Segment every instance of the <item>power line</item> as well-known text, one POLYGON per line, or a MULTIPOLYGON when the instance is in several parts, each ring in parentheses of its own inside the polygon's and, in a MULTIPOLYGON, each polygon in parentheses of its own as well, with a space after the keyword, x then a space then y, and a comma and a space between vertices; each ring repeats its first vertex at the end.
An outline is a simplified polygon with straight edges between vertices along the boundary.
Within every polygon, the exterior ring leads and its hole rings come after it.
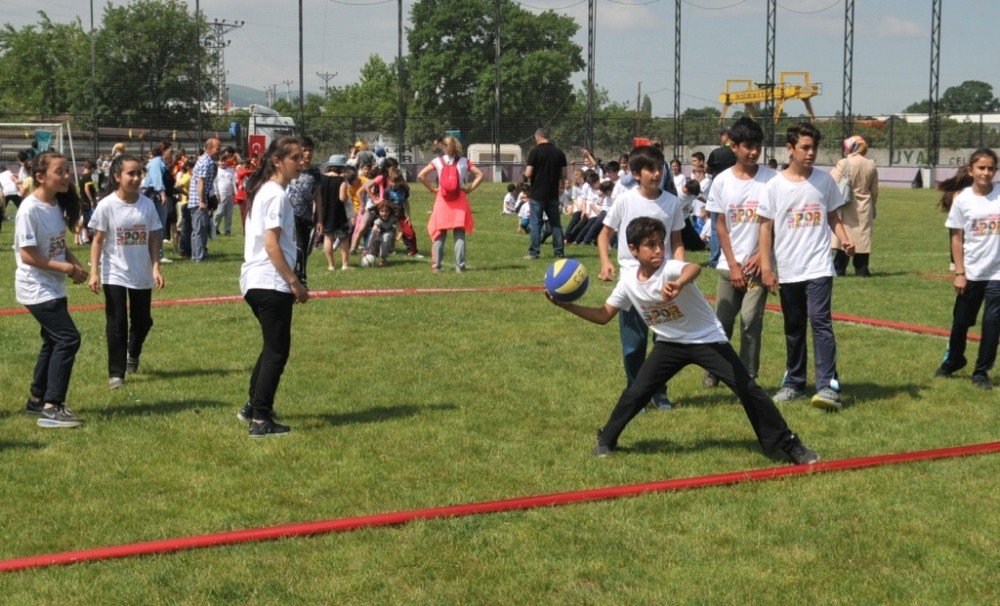
POLYGON ((786 7, 780 4, 778 6, 784 10, 794 13, 807 15, 812 14, 816 14, 827 11, 835 6, 841 2, 841 0, 834 0, 830 4, 825 7, 824 8, 810 11, 798 10, 786 7))

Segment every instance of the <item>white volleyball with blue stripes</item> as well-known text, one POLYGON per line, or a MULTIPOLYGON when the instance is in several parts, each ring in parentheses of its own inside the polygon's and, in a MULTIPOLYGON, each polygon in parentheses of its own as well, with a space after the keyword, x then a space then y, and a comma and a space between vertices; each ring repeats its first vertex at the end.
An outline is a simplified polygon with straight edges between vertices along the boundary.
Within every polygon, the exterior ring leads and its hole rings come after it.
POLYGON ((577 259, 557 259, 546 271, 544 282, 545 289, 553 298, 561 302, 570 302, 579 299, 586 291, 589 284, 589 277, 586 269, 577 259))

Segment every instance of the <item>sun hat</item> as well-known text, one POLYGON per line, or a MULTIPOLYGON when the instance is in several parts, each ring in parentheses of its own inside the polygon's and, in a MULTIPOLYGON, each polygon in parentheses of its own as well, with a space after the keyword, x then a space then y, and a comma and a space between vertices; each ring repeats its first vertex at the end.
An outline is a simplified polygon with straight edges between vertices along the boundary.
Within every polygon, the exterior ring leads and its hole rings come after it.
POLYGON ((334 154, 329 157, 328 161, 324 163, 320 166, 321 170, 325 170, 332 167, 337 168, 342 168, 346 166, 346 157, 342 154, 334 154))

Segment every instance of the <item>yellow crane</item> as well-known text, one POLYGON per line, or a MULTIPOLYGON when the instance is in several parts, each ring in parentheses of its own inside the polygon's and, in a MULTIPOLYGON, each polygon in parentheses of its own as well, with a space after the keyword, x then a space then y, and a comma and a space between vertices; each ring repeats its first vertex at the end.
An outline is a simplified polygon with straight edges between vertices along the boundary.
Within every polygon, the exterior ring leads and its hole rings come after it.
POLYGON ((780 72, 779 82, 771 88, 747 79, 727 79, 725 90, 718 98, 723 107, 720 120, 725 121, 730 107, 735 104, 744 104, 747 115, 756 118, 756 105, 772 99, 776 102, 773 119, 776 123, 781 114, 784 103, 789 100, 799 99, 803 101, 810 119, 815 119, 810 98, 821 94, 821 83, 811 83, 809 72, 780 72), (738 85, 745 88, 734 90, 738 85))

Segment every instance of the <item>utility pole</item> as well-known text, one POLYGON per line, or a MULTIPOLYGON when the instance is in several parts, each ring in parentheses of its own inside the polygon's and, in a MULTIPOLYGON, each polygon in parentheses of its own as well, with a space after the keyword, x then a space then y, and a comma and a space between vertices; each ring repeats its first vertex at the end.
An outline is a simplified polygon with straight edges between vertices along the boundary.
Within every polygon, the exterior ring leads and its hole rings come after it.
POLYGON ((324 94, 328 96, 330 87, 328 82, 339 74, 336 72, 316 72, 316 75, 321 78, 324 82, 324 94))
POLYGON ((280 82, 286 85, 286 100, 289 104, 291 101, 291 86, 295 82, 291 80, 284 80, 280 82))
POLYGON ((226 85, 226 72, 224 60, 224 50, 232 41, 225 39, 225 35, 246 25, 244 21, 228 22, 224 20, 215 19, 212 23, 208 24, 209 31, 206 37, 206 46, 211 53, 212 57, 211 71, 214 89, 214 102, 216 106, 216 111, 221 113, 225 108, 228 102, 228 89, 226 85))
POLYGON ((272 108, 276 100, 277 84, 273 84, 264 88, 267 94, 268 106, 272 108))

